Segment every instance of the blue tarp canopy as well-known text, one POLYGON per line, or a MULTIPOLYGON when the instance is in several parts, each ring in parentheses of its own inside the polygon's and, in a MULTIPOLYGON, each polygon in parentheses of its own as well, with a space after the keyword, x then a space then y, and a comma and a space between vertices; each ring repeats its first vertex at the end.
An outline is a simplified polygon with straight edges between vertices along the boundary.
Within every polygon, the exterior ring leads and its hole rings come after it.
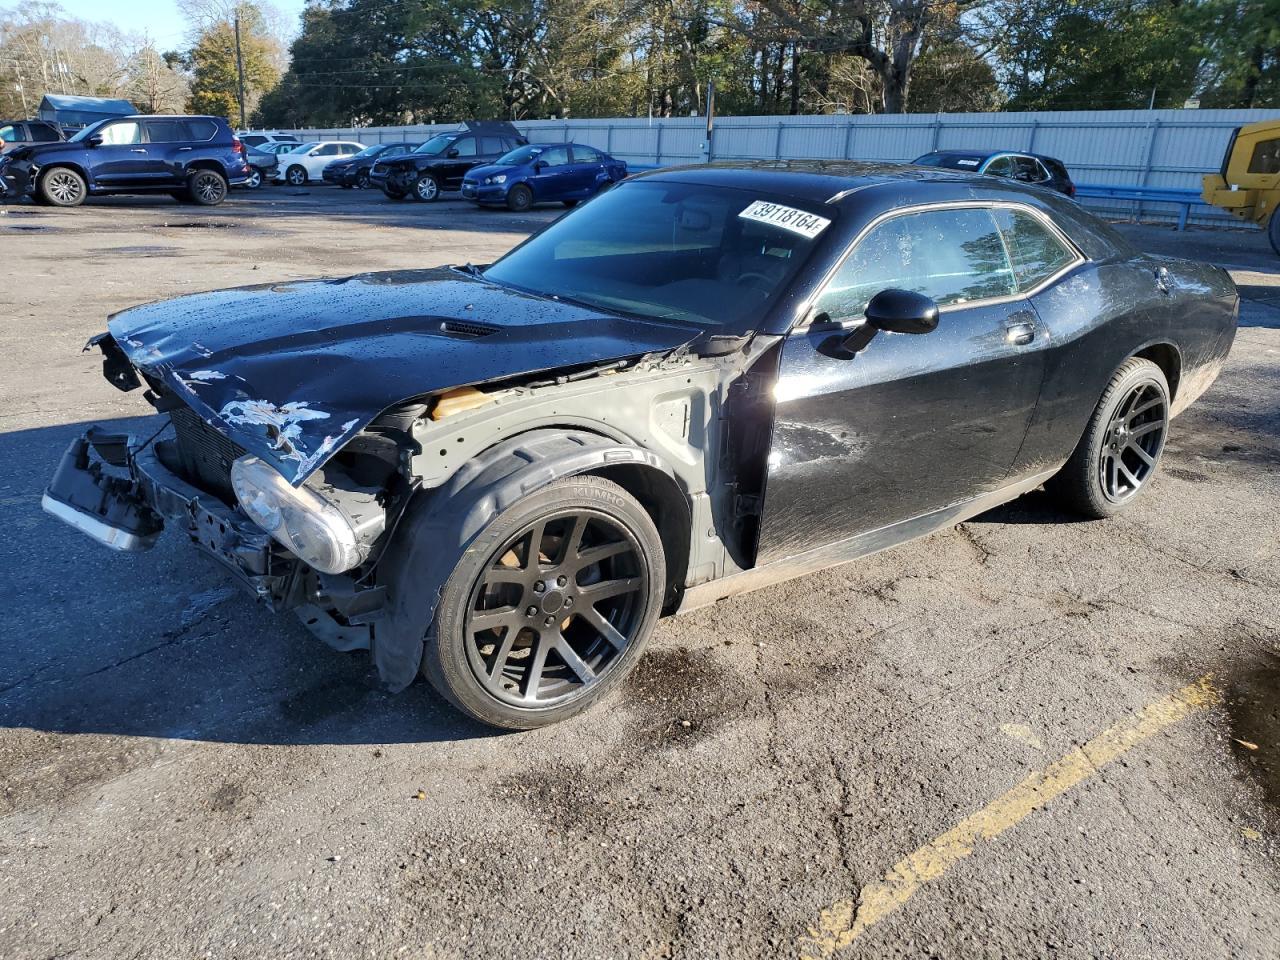
POLYGON ((59 95, 48 94, 44 96, 39 106, 38 115, 40 119, 66 126, 85 126, 108 117, 133 115, 137 112, 133 105, 125 100, 83 96, 59 95))

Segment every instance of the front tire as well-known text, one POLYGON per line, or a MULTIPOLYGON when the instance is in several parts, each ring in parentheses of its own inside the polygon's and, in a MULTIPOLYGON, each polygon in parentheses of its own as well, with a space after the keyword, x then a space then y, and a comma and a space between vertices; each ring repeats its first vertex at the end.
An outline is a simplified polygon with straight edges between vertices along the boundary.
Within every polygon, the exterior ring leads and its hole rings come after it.
POLYGON ((508 209, 514 212, 525 212, 532 207, 534 200, 532 192, 525 184, 516 184, 509 190, 506 201, 508 209))
POLYGON ((521 499, 491 521, 475 539, 444 586, 424 650, 421 672, 444 697, 471 717, 494 727, 528 730, 560 721, 586 710, 620 682, 636 664, 661 610, 666 574, 662 541, 647 511, 619 485, 598 476, 582 476, 557 481, 521 499))
POLYGON ((1122 512, 1147 488, 1156 471, 1166 441, 1170 412, 1170 389, 1162 369, 1150 360, 1133 357, 1120 366, 1105 390, 1075 451, 1059 473, 1046 483, 1046 490, 1066 507, 1089 519, 1104 519, 1122 512))
POLYGON ((428 173, 420 176, 416 181, 413 188, 413 195, 416 199, 426 202, 432 202, 439 198, 440 190, 439 182, 434 175, 428 173))
POLYGON ((286 182, 292 186, 298 187, 306 185, 308 178, 307 172, 304 167, 295 164, 287 168, 285 175, 286 182))
POLYGON ((82 204, 87 196, 87 185, 83 177, 74 170, 66 167, 55 167, 44 172, 39 180, 38 191, 39 197, 47 204, 60 207, 74 207, 82 204))
POLYGON ((368 172, 361 172, 357 177, 355 185, 358 189, 364 190, 369 188, 371 184, 368 172))

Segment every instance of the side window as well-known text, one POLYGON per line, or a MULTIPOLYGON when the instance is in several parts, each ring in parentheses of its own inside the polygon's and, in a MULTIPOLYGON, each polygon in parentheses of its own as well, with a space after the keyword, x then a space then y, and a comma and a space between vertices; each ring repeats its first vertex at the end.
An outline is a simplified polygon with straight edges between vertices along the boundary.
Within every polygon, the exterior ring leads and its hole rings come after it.
POLYGON ((600 152, 591 147, 582 145, 574 145, 572 149, 575 163, 599 163, 603 162, 603 157, 600 152))
POLYGON ((816 307, 837 320, 862 316, 871 297, 888 288, 906 289, 931 297, 940 306, 1011 295, 1016 291, 1013 273, 991 211, 985 208, 941 209, 892 217, 878 225, 862 239, 817 300, 816 307))
POLYGON ((34 142, 57 142, 62 139, 59 135, 57 130, 48 124, 40 123, 34 123, 28 125, 31 137, 34 142))
POLYGON ((357 144, 340 144, 342 155, 353 155, 361 151, 364 148, 357 144))
POLYGON ((563 146, 547 148, 539 155, 538 159, 542 161, 550 167, 565 165, 569 163, 569 155, 568 148, 563 146))
POLYGON ((330 143, 322 145, 314 151, 313 155, 323 157, 337 156, 340 151, 338 144, 330 143))
POLYGON ((1076 260, 1076 254, 1036 217, 1023 211, 1004 208, 995 211, 995 218, 1003 235, 1019 291, 1026 291, 1032 289, 1076 260))
POLYGON ((457 157, 473 157, 477 155, 477 141, 475 137, 464 137, 455 141, 451 146, 451 150, 457 150, 457 157))
POLYGON ((1280 138, 1259 142, 1254 149, 1247 172, 1253 174, 1275 174, 1280 173, 1280 138))
POLYGON ((1047 173, 1038 161, 1032 157, 1021 156, 1014 158, 1014 178, 1022 182, 1039 183, 1048 179, 1047 173))
POLYGON ((103 127, 99 134, 103 137, 103 143, 109 145, 124 145, 141 143, 141 128, 138 123, 130 121, 110 123, 103 127))
POLYGON ((497 155, 506 152, 503 148, 504 141, 497 137, 487 136, 480 139, 480 145, 481 153, 485 155, 497 155))
POLYGON ((22 129, 21 125, 11 125, 0 126, 0 139, 7 143, 11 144, 20 140, 25 140, 25 136, 22 129))
POLYGON ((989 163, 983 172, 989 175, 1008 177, 1012 177, 1014 173, 1014 161, 1012 157, 1006 156, 996 158, 989 163))
POLYGON ((149 141, 153 143, 168 143, 186 140, 188 136, 184 125, 181 121, 173 120, 148 120, 146 125, 149 141))

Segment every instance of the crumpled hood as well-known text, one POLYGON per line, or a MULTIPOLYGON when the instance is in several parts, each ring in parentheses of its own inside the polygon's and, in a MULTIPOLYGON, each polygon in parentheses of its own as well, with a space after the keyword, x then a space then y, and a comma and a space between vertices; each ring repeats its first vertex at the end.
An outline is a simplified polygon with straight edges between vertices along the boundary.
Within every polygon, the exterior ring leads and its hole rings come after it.
POLYGON ((266 460, 297 486, 383 411, 406 400, 451 388, 568 366, 616 360, 673 349, 691 341, 697 333, 690 328, 619 317, 498 286, 448 268, 364 274, 341 279, 303 281, 229 289, 144 305, 113 315, 108 327, 134 366, 163 381, 203 417, 250 452, 266 460))

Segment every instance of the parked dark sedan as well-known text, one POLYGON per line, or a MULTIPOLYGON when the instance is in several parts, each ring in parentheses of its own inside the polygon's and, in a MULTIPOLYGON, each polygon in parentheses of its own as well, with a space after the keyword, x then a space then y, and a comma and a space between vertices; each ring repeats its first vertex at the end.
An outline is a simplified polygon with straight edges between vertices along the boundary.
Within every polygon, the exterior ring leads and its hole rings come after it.
POLYGON ((251 189, 258 189, 265 182, 270 182, 276 175, 278 168, 279 160, 276 153, 247 145, 245 152, 250 174, 242 186, 251 189))
POLYGON ((429 202, 437 199, 442 191, 458 190, 467 171, 482 164, 491 163, 526 142, 513 125, 503 121, 467 121, 464 130, 434 136, 407 155, 376 164, 371 175, 390 199, 409 198, 429 202))
POLYGON ((24 147, 0 157, 0 177, 17 193, 31 195, 37 202, 59 206, 78 206, 91 194, 167 192, 182 201, 208 205, 218 204, 225 198, 229 185, 241 185, 251 176, 244 145, 235 137, 225 119, 211 116, 139 116, 109 118, 86 127, 67 141, 24 147))
POLYGON ((1106 518, 1126 509, 1151 483, 1173 418, 1212 384, 1233 342, 1239 298, 1223 269, 1138 254, 1108 227, 1059 195, 1007 181, 918 168, 795 162, 674 168, 632 178, 555 222, 490 266, 393 272, 241 288, 150 304, 117 314, 98 338, 107 379, 123 391, 142 387, 162 418, 135 438, 93 429, 72 444, 43 498, 47 511, 116 549, 145 549, 169 526, 223 564, 268 605, 297 611, 311 629, 339 649, 367 648, 388 687, 403 688, 421 671, 457 707, 490 725, 527 729, 568 717, 593 704, 635 665, 658 617, 863 556, 956 523, 1041 486, 1083 517, 1106 518))
POLYGON ((532 144, 520 147, 499 158, 495 163, 472 168, 464 177, 461 190, 463 197, 484 205, 503 205, 514 211, 528 210, 536 202, 559 201, 570 208, 627 176, 626 164, 590 146, 571 143, 555 144, 532 144))
POLYGON ((973 173, 1005 177, 1021 182, 1049 188, 1070 197, 1075 196, 1075 186, 1064 164, 1057 159, 1043 155, 1008 151, 936 151, 919 157, 912 162, 917 165, 933 166, 973 173))
POLYGON ((410 153, 421 145, 416 142, 390 142, 371 145, 353 156, 340 159, 328 164, 322 171, 322 179, 326 182, 335 183, 347 189, 355 188, 366 189, 372 186, 369 175, 372 167, 378 160, 388 160, 410 153))

